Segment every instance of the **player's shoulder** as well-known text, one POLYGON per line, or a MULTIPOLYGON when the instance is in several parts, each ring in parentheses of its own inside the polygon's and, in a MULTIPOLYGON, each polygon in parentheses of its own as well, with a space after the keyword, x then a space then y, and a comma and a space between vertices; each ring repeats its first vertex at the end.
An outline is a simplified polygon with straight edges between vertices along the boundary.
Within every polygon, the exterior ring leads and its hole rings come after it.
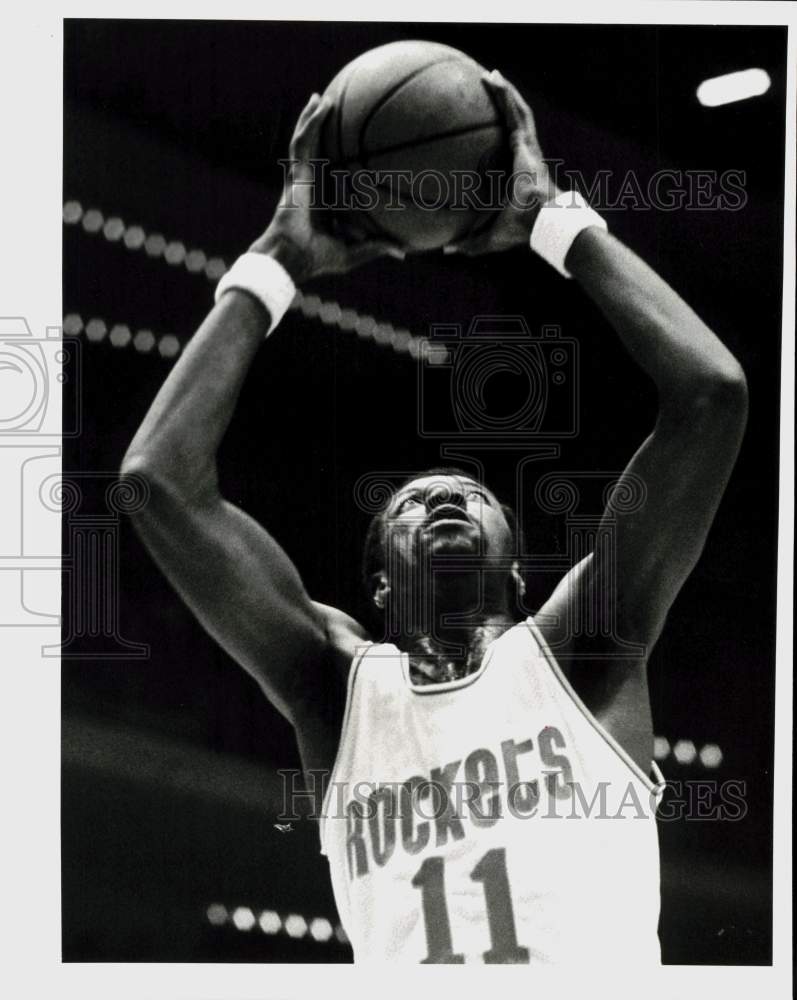
POLYGON ((591 553, 570 568, 558 583, 551 594, 534 615, 534 621, 550 649, 557 649, 560 656, 566 656, 571 650, 573 637, 572 632, 572 624, 579 610, 586 603, 584 593, 590 571, 593 564, 593 557, 591 553))
POLYGON ((317 602, 313 602, 316 609, 323 619, 329 648, 335 660, 348 665, 364 644, 370 642, 370 636, 367 630, 354 618, 338 608, 317 602))
POLYGON ((331 770, 335 760, 346 706, 349 675, 353 661, 368 641, 368 633, 354 618, 337 608, 313 601, 314 610, 323 625, 325 637, 319 672, 314 674, 314 684, 304 686, 293 719, 305 771, 317 768, 331 770))

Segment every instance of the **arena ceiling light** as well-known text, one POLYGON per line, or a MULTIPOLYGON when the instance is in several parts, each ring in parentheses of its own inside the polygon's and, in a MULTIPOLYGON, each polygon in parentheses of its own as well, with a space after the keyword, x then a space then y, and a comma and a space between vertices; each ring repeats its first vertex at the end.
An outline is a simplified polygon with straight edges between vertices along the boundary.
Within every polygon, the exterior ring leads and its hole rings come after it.
POLYGON ((771 80, 767 72, 760 68, 752 68, 723 75, 705 80, 698 87, 696 92, 699 103, 706 107, 715 107, 748 99, 759 96, 767 92, 771 85, 771 80))
POLYGON ((255 926, 256 922, 255 915, 249 907, 242 906, 236 908, 232 914, 232 921, 235 927, 241 931, 249 931, 255 926))

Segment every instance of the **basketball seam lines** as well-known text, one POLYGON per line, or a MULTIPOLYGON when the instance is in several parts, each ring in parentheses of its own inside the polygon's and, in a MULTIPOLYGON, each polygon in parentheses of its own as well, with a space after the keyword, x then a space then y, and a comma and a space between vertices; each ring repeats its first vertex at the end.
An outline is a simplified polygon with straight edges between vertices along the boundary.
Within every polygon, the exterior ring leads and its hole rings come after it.
POLYGON ((469 125, 434 134, 427 137, 380 148, 369 152, 367 157, 361 157, 362 164, 366 166, 368 160, 386 153, 399 151, 433 143, 438 140, 447 139, 501 125, 499 119, 477 125, 469 125))
MULTIPOLYGON (((384 153, 413 148, 444 139, 503 125, 501 119, 487 123, 450 130, 427 138, 380 149, 368 155, 372 157, 381 155, 384 153)), ((467 235, 473 235, 487 228, 502 208, 495 208, 484 221, 476 221, 471 227, 467 235)), ((378 233, 392 241, 396 239, 396 235, 374 218, 371 213, 367 213, 367 221, 378 233)), ((357 163, 349 161, 340 165, 350 172, 357 163)), ((361 159, 363 169, 367 169, 367 157, 361 159)), ((449 204, 441 207, 453 210, 449 204)), ((377 183, 376 187, 386 187, 377 183)))
MULTIPOLYGON (((343 84, 337 106, 338 149, 345 169, 350 171, 359 161, 365 169, 371 158, 392 152, 396 152, 434 143, 436 141, 455 137, 502 125, 503 121, 496 103, 488 91, 488 97, 497 114, 497 119, 478 125, 469 125, 437 133, 430 136, 388 146, 366 153, 364 149, 366 132, 378 112, 404 87, 426 71, 446 63, 460 61, 459 56, 449 56, 418 68, 392 86, 367 113, 360 127, 356 143, 355 158, 352 162, 345 154, 343 135, 343 115, 346 92, 354 74, 350 74, 343 84)), ((368 223, 380 234, 393 240, 396 236, 369 214, 368 223)))
POLYGON ((359 158, 365 161, 364 150, 365 133, 379 110, 407 84, 420 75, 433 67, 452 61, 460 61, 459 57, 449 56, 418 68, 396 83, 373 105, 366 115, 360 127, 356 144, 356 152, 360 154, 359 158))

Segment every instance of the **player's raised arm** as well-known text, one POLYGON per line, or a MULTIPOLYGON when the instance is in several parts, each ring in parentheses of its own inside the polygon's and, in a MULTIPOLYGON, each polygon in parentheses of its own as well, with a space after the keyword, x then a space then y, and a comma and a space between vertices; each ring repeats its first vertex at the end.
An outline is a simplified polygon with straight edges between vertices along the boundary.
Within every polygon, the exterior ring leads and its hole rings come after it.
MULTIPOLYGON (((491 230, 474 243, 457 248, 472 253, 501 249, 531 239, 531 245, 577 282, 601 309, 638 365, 652 378, 658 390, 658 417, 654 428, 630 462, 623 476, 642 483, 645 501, 632 513, 622 513, 622 505, 606 513, 614 520, 616 545, 608 560, 594 553, 554 595, 553 602, 576 598, 573 606, 585 607, 583 587, 591 587, 604 598, 588 602, 592 609, 615 607, 619 636, 650 645, 656 640, 673 599, 697 561, 735 461, 745 428, 747 407, 746 379, 738 362, 692 310, 651 268, 607 231, 598 216, 555 187, 545 165, 536 135, 532 113, 516 90, 496 73, 485 80, 504 112, 510 128, 517 172, 523 173, 513 200, 491 230)), ((545 607, 559 615, 563 608, 545 607)))
MULTIPOLYGON (((293 564, 275 540, 256 521, 220 496, 217 473, 217 453, 247 371, 266 334, 276 325, 295 294, 295 285, 322 273, 342 272, 392 249, 373 241, 352 246, 318 230, 310 210, 312 171, 309 164, 327 106, 315 94, 300 118, 291 145, 292 171, 284 197, 269 227, 226 276, 217 301, 158 394, 128 450, 122 466, 122 474, 142 476, 150 488, 150 500, 134 518, 136 528, 162 570, 210 634, 257 679, 274 705, 293 722, 319 697, 319 673, 328 666, 331 642, 340 644, 342 616, 311 601, 293 564)), ((278 428, 264 429, 265 436, 280 433, 278 428)), ((261 455, 260 440, 252 448, 261 455)))
MULTIPOLYGON (((639 258, 609 234, 598 229, 587 229, 577 238, 567 258, 568 269, 610 320, 632 357, 653 380, 658 390, 658 417, 653 430, 630 461, 617 488, 624 490, 623 480, 633 477, 644 488, 644 499, 637 511, 622 514, 622 502, 607 513, 615 523, 616 608, 620 636, 651 644, 657 638, 671 604, 698 559, 738 453, 746 423, 747 391, 745 375, 734 357, 673 290, 639 258)), ((611 568, 596 557, 592 585, 610 586, 611 568)), ((636 491, 634 483, 628 483, 630 495, 636 491)))

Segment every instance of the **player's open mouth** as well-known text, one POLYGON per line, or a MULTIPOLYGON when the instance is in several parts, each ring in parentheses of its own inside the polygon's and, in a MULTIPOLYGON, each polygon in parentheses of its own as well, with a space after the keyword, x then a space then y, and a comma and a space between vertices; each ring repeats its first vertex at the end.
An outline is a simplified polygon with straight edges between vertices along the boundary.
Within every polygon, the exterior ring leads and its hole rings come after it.
POLYGON ((475 527, 471 519, 466 512, 452 505, 445 508, 439 508, 431 513, 427 519, 423 529, 424 532, 429 532, 442 528, 452 528, 475 527))
POLYGON ((466 516, 462 517, 456 516, 447 516, 445 517, 438 517, 424 525, 422 531, 423 535, 434 535, 469 534, 477 530, 476 526, 470 518, 466 516))
POLYGON ((474 525, 469 521, 459 518, 445 518, 443 519, 439 519, 426 526, 424 530, 430 530, 448 526, 463 527, 474 527, 474 525))

